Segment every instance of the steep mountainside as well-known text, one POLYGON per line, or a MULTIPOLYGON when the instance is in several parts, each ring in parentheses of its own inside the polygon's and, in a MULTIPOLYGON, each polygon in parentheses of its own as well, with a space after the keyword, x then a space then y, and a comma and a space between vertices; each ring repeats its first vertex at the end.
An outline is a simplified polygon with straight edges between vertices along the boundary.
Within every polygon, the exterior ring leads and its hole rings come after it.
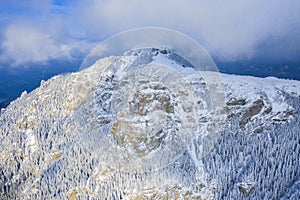
POLYGON ((57 76, 41 83, 40 87, 28 94, 25 92, 5 109, 1 110, 0 121, 0 191, 1 199, 35 199, 41 196, 45 199, 224 199, 300 199, 300 126, 299 122, 300 100, 300 82, 273 78, 261 78, 220 74, 216 72, 198 71, 186 60, 167 49, 143 49, 130 51, 121 56, 101 59, 91 66, 78 72, 57 76))

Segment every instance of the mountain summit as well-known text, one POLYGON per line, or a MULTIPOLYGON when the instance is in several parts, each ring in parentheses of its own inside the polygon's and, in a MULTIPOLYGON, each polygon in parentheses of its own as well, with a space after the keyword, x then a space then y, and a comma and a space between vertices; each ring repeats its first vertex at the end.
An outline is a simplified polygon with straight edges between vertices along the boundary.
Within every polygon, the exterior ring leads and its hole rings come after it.
POLYGON ((299 160, 300 144, 299 120, 300 102, 300 81, 284 80, 271 77, 261 78, 221 74, 216 72, 198 70, 184 58, 168 49, 145 48, 130 51, 121 56, 113 56, 101 59, 91 66, 78 72, 56 76, 46 81, 42 81, 40 87, 28 94, 25 92, 5 109, 1 110, 0 121, 0 191, 1 199, 13 199, 17 198, 32 199, 40 198, 47 199, 230 199, 300 199, 300 164, 299 160))

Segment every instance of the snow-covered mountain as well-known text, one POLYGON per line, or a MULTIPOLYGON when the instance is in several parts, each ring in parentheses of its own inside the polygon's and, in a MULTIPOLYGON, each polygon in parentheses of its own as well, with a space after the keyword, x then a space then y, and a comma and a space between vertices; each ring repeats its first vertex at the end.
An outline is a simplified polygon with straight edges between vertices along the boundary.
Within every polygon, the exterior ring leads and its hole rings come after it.
POLYGON ((300 81, 284 80, 272 77, 262 78, 221 74, 209 71, 199 71, 183 58, 167 49, 149 49, 131 50, 122 56, 101 59, 91 66, 78 72, 56 76, 47 81, 42 81, 41 86, 29 94, 25 92, 0 113, 0 191, 1 199, 13 199, 17 198, 32 199, 204 199, 300 199, 300 126, 299 122, 300 100, 300 81))

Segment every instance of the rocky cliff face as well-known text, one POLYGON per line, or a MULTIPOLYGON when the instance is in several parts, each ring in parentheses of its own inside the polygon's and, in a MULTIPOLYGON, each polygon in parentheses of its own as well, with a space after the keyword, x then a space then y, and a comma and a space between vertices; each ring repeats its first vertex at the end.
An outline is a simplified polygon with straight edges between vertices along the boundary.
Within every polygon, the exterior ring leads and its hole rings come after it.
POLYGON ((90 67, 75 73, 57 76, 41 84, 41 86, 29 94, 24 92, 20 98, 10 104, 0 115, 0 186, 1 198, 6 199, 16 198, 33 199, 41 197, 49 199, 203 199, 250 198, 273 197, 275 191, 279 191, 276 197, 295 196, 299 195, 298 187, 300 163, 296 153, 299 149, 299 108, 300 82, 270 78, 263 79, 259 78, 220 74, 216 72, 199 72, 186 60, 166 49, 144 49, 131 51, 119 57, 111 57, 100 60, 90 67), (265 191, 269 182, 274 186, 270 191, 265 191), (274 188, 277 182, 282 188, 274 188), (278 180, 273 184, 275 176, 278 180))

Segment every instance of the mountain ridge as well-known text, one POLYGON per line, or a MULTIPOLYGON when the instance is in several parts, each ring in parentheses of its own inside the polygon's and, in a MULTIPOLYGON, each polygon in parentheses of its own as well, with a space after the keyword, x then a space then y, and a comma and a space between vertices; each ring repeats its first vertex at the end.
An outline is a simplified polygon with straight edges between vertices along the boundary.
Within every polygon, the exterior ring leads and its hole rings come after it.
MULTIPOLYGON (((155 198, 223 199, 238 195, 246 199, 252 197, 261 197, 262 193, 272 195, 264 191, 259 192, 261 177, 254 177, 260 173, 251 173, 243 168, 252 165, 249 159, 262 151, 254 151, 255 155, 249 153, 252 143, 246 144, 253 138, 259 141, 259 137, 270 134, 272 130, 276 132, 276 127, 284 127, 291 136, 299 141, 299 133, 290 131, 298 127, 297 123, 299 108, 294 102, 299 101, 300 89, 300 82, 273 78, 259 78, 220 74, 216 72, 198 72, 182 58, 174 57, 170 51, 163 49, 134 50, 120 57, 110 57, 99 60, 92 66, 81 71, 53 77, 47 81, 42 81, 41 86, 28 94, 25 92, 5 109, 1 110, 0 121, 1 139, 0 148, 2 152, 0 159, 1 180, 0 185, 1 197, 6 198, 24 197, 28 199, 40 196, 54 199, 63 198, 108 198, 112 199, 155 198), (210 87, 225 96, 223 107, 215 109, 210 94, 210 87), (239 160, 233 148, 226 145, 243 143, 248 153, 241 153, 239 160), (235 170, 242 169, 238 176, 246 178, 233 179, 234 187, 225 181, 227 177, 236 177, 235 171, 228 173, 227 169, 235 170), (125 131, 127 127, 131 128, 130 135, 125 131), (292 122, 296 127, 285 127, 292 122), (212 78, 209 85, 204 81, 212 78), (140 126, 132 126, 138 121, 140 126), (227 118, 223 122, 223 114, 227 118), (149 126, 151 131, 147 132, 149 126), (146 132, 146 136, 141 135, 146 132)), ((299 179, 298 163, 293 168, 295 175, 294 179, 284 182, 289 190, 288 185, 299 179)), ((258 167, 264 166, 263 158, 257 158, 258 167)), ((296 151, 300 146, 289 142, 296 151)), ((296 155, 292 153, 291 157, 285 158, 292 161, 296 155)), ((266 152, 269 148, 279 154, 272 146, 267 146, 266 152)), ((285 165, 284 161, 277 160, 278 165, 285 165)), ((288 152, 288 147, 282 147, 282 152, 288 152)), ((299 191, 290 192, 297 196, 299 191)), ((286 141, 288 136, 281 135, 286 141)))

